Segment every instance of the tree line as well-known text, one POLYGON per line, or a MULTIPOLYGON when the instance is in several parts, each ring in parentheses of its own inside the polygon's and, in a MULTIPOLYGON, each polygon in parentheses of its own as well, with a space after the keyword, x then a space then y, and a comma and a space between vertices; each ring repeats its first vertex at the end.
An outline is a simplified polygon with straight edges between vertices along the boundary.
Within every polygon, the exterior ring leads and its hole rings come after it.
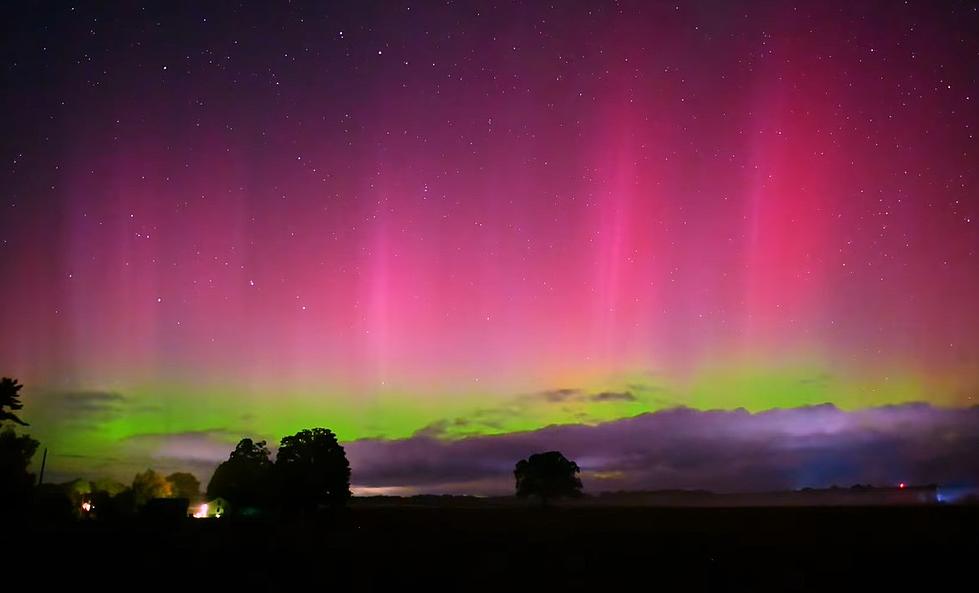
MULTIPOLYGON (((21 509, 28 503, 51 515, 113 517, 133 514, 157 501, 172 499, 193 503, 219 500, 230 514, 244 515, 274 512, 282 514, 306 514, 320 509, 342 507, 350 498, 350 466, 343 447, 330 429, 316 427, 282 438, 274 460, 266 442, 244 438, 215 470, 203 494, 198 479, 190 473, 178 472, 165 476, 151 469, 138 473, 129 486, 109 480, 90 481, 78 480, 58 485, 38 484, 28 468, 40 442, 13 428, 30 426, 16 414, 24 407, 20 399, 21 383, 4 377, 0 382, 0 490, 0 509, 21 509)), ((538 499, 543 506, 555 498, 579 496, 582 489, 579 466, 556 450, 534 454, 517 462, 513 471, 516 497, 538 499)))

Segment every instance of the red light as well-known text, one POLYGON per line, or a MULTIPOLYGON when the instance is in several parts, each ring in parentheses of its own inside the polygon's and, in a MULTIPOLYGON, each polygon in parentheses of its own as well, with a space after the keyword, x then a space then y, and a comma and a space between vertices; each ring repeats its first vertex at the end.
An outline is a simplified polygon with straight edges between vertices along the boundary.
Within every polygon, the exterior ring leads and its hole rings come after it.
POLYGON ((902 481, 899 485, 899 488, 903 489, 906 488, 906 484, 903 482, 902 481))

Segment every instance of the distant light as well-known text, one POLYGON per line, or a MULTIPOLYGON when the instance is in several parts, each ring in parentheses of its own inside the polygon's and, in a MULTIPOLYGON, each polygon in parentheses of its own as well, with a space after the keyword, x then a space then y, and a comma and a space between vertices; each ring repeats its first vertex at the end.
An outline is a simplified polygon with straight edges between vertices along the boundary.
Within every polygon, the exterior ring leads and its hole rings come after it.
POLYGON ((208 505, 209 504, 205 503, 200 505, 199 509, 193 516, 196 518, 206 518, 208 511, 208 505))
POLYGON ((90 512, 92 510, 93 506, 90 502, 86 501, 84 502, 83 502, 81 506, 82 510, 86 512, 90 512))
POLYGON ((899 488, 901 489, 905 489, 906 487, 906 483, 902 482, 899 484, 899 488))

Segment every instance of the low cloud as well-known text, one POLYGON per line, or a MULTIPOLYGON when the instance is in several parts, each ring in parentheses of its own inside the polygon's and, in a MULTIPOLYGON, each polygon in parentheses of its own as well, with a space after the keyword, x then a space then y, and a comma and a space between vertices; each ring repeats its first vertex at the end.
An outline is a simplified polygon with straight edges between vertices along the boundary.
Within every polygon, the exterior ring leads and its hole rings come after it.
POLYGON ((87 454, 61 452, 57 454, 57 464, 52 464, 48 475, 52 482, 66 481, 82 476, 92 479, 104 477, 110 477, 128 485, 136 473, 151 468, 165 474, 177 471, 190 472, 206 485, 218 464, 227 459, 237 442, 244 436, 240 433, 222 428, 170 433, 142 433, 123 438, 107 455, 105 451, 87 454))
POLYGON ((124 441, 124 446, 132 452, 154 460, 170 460, 215 463, 227 458, 237 442, 243 437, 240 433, 222 428, 204 430, 173 433, 148 433, 129 436, 124 441))
POLYGON ((464 417, 444 419, 433 422, 418 430, 414 436, 438 437, 442 438, 472 436, 493 432, 505 432, 507 427, 526 418, 543 417, 555 417, 555 412, 566 419, 585 424, 595 423, 603 417, 628 415, 630 406, 646 401, 662 407, 663 402, 654 398, 639 397, 632 390, 592 392, 579 388, 568 387, 545 390, 518 395, 496 406, 477 409, 464 417), (597 405, 602 407, 603 411, 616 410, 599 416, 597 405))
POLYGON ((563 388, 543 391, 522 396, 516 399, 517 404, 526 404, 530 402, 565 403, 608 402, 631 402, 639 399, 629 391, 616 392, 612 391, 605 391, 597 393, 589 393, 584 390, 576 388, 563 388))
POLYGON ((636 401, 637 399, 631 392, 607 392, 602 392, 592 395, 589 399, 596 402, 614 402, 612 401, 629 402, 636 401))
MULTIPOLYGON (((848 411, 829 404, 751 413, 743 409, 702 411, 678 407, 610 422, 570 424, 508 434, 446 438, 446 434, 483 427, 494 412, 437 422, 402 440, 368 439, 344 443, 351 464, 353 485, 358 492, 508 494, 513 490, 512 470, 516 461, 539 451, 560 450, 579 464, 587 493, 618 490, 705 489, 721 492, 757 491, 858 484, 935 483, 945 485, 978 485, 979 477, 979 408, 940 408, 925 404, 907 404, 848 411)), ((222 427, 206 430, 135 435, 125 439, 104 467, 124 477, 148 466, 167 471, 192 471, 204 481, 244 435, 260 440, 264 437, 222 427)), ((119 399, 114 395, 69 398, 79 414, 112 414, 119 399)), ((576 390, 558 397, 628 402, 633 392, 587 393, 576 390)), ((546 405, 566 405, 566 401, 546 405)))
POLYGON ((359 440, 346 445, 355 485, 364 488, 397 488, 403 492, 511 493, 513 463, 535 452, 559 449, 581 465, 586 490, 594 493, 607 490, 693 488, 721 491, 752 491, 865 483, 894 484, 898 482, 956 484, 979 483, 979 408, 946 409, 918 403, 846 412, 828 404, 750 414, 746 410, 706 411, 678 408, 601 424, 556 426, 530 432, 446 440, 432 434, 418 434, 405 440, 359 440))
MULTIPOLYGON (((132 435, 121 440, 118 451, 118 458, 91 458, 83 465, 93 475, 108 475, 128 483, 134 473, 150 467, 167 474, 176 471, 187 471, 197 476, 203 484, 207 483, 218 464, 228 458, 238 441, 246 436, 238 431, 222 428, 168 433, 145 433, 132 435)), ((263 439, 252 436, 257 440, 263 439)))
POLYGON ((582 391, 578 389, 566 388, 561 389, 545 390, 525 397, 532 399, 540 399, 544 401, 553 403, 562 402, 574 399, 578 399, 582 396, 582 391))
POLYGON ((62 425, 75 428, 92 429, 123 416, 130 401, 123 395, 112 391, 83 390, 82 391, 46 392, 38 399, 44 403, 33 416, 34 423, 41 425, 62 425))

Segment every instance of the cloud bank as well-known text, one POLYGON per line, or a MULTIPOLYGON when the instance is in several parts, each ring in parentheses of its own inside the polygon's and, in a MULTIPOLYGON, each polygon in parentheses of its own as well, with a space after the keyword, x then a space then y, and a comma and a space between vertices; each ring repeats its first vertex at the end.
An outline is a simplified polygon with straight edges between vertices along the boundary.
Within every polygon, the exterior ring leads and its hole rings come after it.
POLYGON ((899 483, 975 484, 979 477, 979 406, 965 409, 936 408, 926 404, 910 404, 849 411, 826 405, 774 410, 752 414, 744 410, 706 411, 678 408, 596 425, 564 425, 528 432, 447 440, 427 431, 403 440, 359 440, 346 445, 355 484, 365 492, 498 494, 512 492, 512 469, 515 461, 539 451, 559 450, 579 462, 586 491, 594 493, 622 489, 663 489, 684 488, 734 492, 871 483, 881 485, 899 483))

